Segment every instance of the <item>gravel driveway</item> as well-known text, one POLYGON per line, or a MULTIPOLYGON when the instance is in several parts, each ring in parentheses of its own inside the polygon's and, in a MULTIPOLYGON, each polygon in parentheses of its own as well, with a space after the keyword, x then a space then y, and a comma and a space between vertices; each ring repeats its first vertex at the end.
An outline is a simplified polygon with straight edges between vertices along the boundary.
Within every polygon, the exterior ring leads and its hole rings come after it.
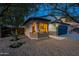
POLYGON ((17 48, 10 48, 9 45, 13 42, 9 41, 13 38, 10 37, 6 37, 8 38, 3 38, 1 39, 0 37, 0 55, 5 56, 76 56, 74 55, 79 56, 79 41, 71 40, 66 39, 68 40, 60 40, 53 39, 51 38, 47 39, 43 40, 45 39, 41 40, 30 40, 29 38, 25 37, 22 38, 18 41, 22 41, 20 42, 24 41, 25 42, 21 47, 17 48))

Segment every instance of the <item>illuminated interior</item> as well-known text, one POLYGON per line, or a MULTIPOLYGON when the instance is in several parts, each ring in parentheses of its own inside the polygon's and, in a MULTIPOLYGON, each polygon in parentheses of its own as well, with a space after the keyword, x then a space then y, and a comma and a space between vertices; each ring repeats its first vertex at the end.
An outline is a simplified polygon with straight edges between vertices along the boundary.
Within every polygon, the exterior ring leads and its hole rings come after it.
POLYGON ((39 23, 39 32, 48 32, 48 25, 45 23, 39 23))
POLYGON ((36 31, 36 23, 33 23, 32 26, 32 33, 35 33, 36 31))
POLYGON ((54 25, 53 23, 54 28, 56 28, 57 29, 59 25, 60 24, 55 23, 54 25))

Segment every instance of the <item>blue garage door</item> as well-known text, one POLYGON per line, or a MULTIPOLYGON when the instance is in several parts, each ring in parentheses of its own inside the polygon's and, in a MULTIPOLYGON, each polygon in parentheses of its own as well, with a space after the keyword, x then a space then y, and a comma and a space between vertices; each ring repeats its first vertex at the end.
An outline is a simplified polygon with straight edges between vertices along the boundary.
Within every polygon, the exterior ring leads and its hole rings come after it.
POLYGON ((61 24, 60 26, 59 24, 58 31, 58 35, 62 35, 67 34, 67 32, 68 26, 63 24, 61 24))

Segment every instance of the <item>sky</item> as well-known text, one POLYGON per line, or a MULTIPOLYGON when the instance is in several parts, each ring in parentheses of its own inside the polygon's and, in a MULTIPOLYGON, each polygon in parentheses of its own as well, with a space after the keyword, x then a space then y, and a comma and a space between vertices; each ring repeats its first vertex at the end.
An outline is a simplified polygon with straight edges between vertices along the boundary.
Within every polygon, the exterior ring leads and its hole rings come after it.
MULTIPOLYGON (((38 6, 39 9, 38 9, 38 11, 35 12, 32 12, 28 17, 27 16, 25 16, 25 20, 31 17, 40 17, 40 16, 48 15, 49 13, 54 13, 56 16, 63 16, 62 12, 59 11, 58 10, 55 10, 53 9, 53 6, 50 5, 45 3, 45 4, 41 4, 38 6), (55 12, 55 13, 54 12, 55 12)), ((70 8, 68 8, 68 13, 73 16, 78 16, 79 15, 79 7, 78 7, 75 5, 73 7, 70 8)), ((58 4, 58 8, 61 8, 62 9, 62 6, 64 10, 66 6, 65 2, 64 4, 58 4)), ((52 17, 48 17, 50 20, 52 17)))
POLYGON ((46 15, 48 15, 48 12, 49 14, 52 10, 51 6, 48 4, 39 4, 41 5, 37 7, 39 8, 38 11, 32 13, 27 17, 26 15, 25 19, 28 19, 30 17, 38 17, 46 15))

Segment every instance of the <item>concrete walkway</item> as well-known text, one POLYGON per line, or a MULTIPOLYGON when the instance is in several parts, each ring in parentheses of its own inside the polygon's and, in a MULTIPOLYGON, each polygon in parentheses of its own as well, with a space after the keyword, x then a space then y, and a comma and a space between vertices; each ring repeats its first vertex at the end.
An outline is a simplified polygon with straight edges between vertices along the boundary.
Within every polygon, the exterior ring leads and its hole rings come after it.
POLYGON ((66 39, 66 37, 61 37, 57 36, 49 35, 50 38, 60 40, 66 39))

